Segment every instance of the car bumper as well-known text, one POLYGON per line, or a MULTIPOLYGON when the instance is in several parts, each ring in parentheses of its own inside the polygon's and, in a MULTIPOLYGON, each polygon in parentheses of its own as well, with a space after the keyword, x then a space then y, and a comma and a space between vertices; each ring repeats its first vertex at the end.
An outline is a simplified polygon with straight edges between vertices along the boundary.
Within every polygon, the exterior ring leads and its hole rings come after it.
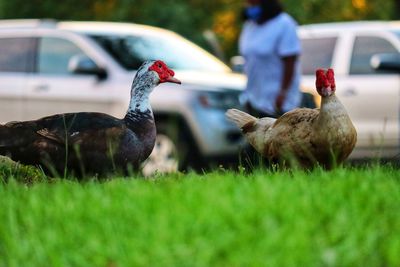
POLYGON ((193 125, 194 131, 194 137, 196 138, 201 154, 205 157, 212 157, 236 155, 243 147, 247 146, 247 142, 244 138, 240 130, 232 123, 226 119, 225 114, 226 110, 209 108, 206 109, 202 108, 195 108, 194 119, 197 123, 193 125))

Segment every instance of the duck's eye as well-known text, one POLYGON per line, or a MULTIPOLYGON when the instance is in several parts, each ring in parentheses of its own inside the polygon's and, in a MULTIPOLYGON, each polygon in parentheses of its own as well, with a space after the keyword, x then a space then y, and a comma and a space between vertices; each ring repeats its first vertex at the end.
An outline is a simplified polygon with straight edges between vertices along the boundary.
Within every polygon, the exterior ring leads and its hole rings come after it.
POLYGON ((158 68, 162 68, 162 64, 160 63, 158 63, 158 68))

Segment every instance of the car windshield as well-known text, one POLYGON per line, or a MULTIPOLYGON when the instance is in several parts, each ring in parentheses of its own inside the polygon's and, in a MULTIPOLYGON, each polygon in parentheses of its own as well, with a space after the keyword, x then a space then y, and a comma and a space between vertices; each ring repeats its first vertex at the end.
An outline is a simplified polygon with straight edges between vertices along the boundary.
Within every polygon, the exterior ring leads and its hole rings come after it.
POLYGON ((170 67, 177 70, 189 70, 217 72, 228 72, 231 70, 225 64, 215 57, 199 47, 181 37, 174 35, 162 35, 143 35, 139 36, 131 35, 90 35, 90 37, 103 47, 121 66, 128 70, 136 70, 144 60, 148 60, 161 59, 170 67))
POLYGON ((394 30, 393 33, 397 35, 396 36, 400 39, 400 30, 394 30))

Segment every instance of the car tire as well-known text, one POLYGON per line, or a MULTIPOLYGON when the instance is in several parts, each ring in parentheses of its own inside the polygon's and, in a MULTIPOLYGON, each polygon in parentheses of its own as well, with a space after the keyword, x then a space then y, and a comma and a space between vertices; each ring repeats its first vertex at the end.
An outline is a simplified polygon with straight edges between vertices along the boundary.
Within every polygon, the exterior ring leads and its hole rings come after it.
POLYGON ((164 120, 156 122, 157 133, 155 146, 151 154, 144 164, 142 170, 143 175, 150 176, 159 173, 169 173, 186 170, 194 163, 194 157, 198 159, 196 151, 186 128, 183 123, 175 120, 164 120))
POLYGON ((313 109, 317 107, 315 100, 313 95, 309 93, 302 92, 302 97, 300 107, 310 108, 313 109))

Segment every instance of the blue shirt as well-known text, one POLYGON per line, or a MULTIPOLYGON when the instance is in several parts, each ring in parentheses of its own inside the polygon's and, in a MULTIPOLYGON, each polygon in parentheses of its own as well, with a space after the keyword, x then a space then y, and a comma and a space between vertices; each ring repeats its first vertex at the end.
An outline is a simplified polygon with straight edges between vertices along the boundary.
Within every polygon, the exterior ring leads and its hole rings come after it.
MULTIPOLYGON (((250 102, 253 107, 263 112, 272 114, 276 113, 275 102, 280 91, 283 78, 283 64, 282 57, 294 55, 300 55, 301 51, 300 41, 296 33, 297 24, 292 17, 285 13, 281 14, 270 20, 260 25, 252 21, 245 22, 239 41, 239 50, 245 59, 245 72, 248 79, 246 89, 240 97, 241 103, 250 102)), ((299 59, 296 63, 292 82, 287 92, 285 100, 282 107, 282 111, 286 112, 299 106, 301 101, 301 94, 299 90, 301 70, 300 71, 299 59)))

